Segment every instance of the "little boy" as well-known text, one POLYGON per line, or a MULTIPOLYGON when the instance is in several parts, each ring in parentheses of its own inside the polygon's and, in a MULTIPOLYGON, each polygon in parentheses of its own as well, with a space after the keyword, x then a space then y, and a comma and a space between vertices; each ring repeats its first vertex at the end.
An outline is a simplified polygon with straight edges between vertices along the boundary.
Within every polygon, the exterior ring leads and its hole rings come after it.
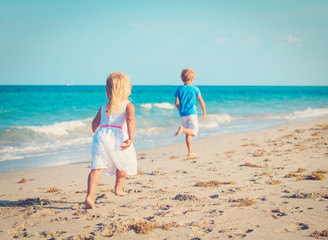
POLYGON ((196 74, 191 68, 187 68, 182 70, 181 74, 181 78, 185 86, 180 86, 175 93, 175 104, 178 110, 179 110, 179 114, 181 118, 182 124, 177 131, 174 136, 178 136, 182 133, 186 133, 186 142, 188 150, 188 155, 191 156, 196 154, 192 148, 191 140, 191 136, 196 136, 198 132, 198 121, 196 105, 196 97, 199 102, 203 112, 203 120, 206 121, 206 111, 205 104, 201 96, 200 90, 196 87, 191 85, 196 75, 196 74))

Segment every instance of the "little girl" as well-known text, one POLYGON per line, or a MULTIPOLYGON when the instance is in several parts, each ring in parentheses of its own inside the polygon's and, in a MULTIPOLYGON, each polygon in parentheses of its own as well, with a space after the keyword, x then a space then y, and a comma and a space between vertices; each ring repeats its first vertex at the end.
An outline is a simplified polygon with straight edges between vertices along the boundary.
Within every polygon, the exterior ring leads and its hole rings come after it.
POLYGON ((93 137, 92 150, 92 156, 91 171, 88 178, 88 192, 85 201, 85 208, 90 209, 95 208, 95 192, 98 181, 102 173, 109 175, 116 175, 115 194, 118 196, 123 196, 127 194, 122 189, 122 185, 126 175, 133 175, 137 173, 137 163, 135 150, 132 143, 134 138, 135 126, 135 119, 134 115, 135 109, 132 103, 128 101, 128 97, 131 93, 132 86, 128 78, 125 74, 118 72, 113 72, 108 77, 106 83, 106 94, 108 99, 102 105, 92 123, 92 129, 95 133, 93 137))

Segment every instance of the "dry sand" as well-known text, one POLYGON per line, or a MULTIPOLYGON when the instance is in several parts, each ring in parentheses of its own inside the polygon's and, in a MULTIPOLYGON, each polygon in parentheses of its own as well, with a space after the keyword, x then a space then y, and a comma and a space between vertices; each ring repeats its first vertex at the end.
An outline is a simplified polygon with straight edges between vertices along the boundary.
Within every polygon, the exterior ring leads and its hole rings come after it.
POLYGON ((86 184, 90 164, 80 164, 0 174, 0 239, 22 238, 39 239, 103 239, 109 237, 116 239, 294 239, 313 239, 328 228, 328 118, 286 124, 267 130, 211 137, 194 141, 194 147, 199 156, 193 158, 187 157, 185 143, 181 143, 138 152, 139 175, 126 178, 124 186, 129 195, 122 197, 116 197, 113 192, 115 177, 102 176, 97 191, 96 209, 86 211, 83 204, 86 193, 86 184), (22 178, 26 179, 26 183, 18 183, 22 178), (322 180, 314 180, 310 178, 323 178, 322 180))

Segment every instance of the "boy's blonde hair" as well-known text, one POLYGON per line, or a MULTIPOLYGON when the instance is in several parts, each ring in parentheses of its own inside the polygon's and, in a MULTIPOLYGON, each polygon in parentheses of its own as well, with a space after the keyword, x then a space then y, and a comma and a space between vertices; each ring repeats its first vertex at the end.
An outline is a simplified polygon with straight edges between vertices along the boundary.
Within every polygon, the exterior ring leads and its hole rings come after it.
POLYGON ((128 97, 130 93, 130 82, 128 76, 122 73, 118 72, 112 72, 108 77, 106 81, 106 93, 107 97, 109 100, 106 107, 106 113, 110 115, 111 114, 118 114, 124 111, 124 109, 122 109, 122 102, 128 100, 128 97))
POLYGON ((191 68, 185 68, 187 69, 183 69, 181 73, 181 78, 183 82, 187 82, 191 81, 195 78, 196 74, 191 68))

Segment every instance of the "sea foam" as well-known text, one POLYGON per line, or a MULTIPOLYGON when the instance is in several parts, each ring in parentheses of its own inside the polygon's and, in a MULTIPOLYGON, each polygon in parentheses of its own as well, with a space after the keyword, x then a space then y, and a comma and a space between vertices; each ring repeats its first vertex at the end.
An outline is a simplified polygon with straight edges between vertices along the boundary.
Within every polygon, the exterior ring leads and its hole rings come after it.
POLYGON ((174 105, 171 104, 167 102, 162 102, 164 103, 155 103, 151 104, 151 103, 140 104, 141 107, 147 109, 151 109, 153 107, 161 109, 165 109, 170 110, 174 109, 174 105))
POLYGON ((32 157, 39 156, 51 153, 60 153, 64 151, 71 151, 75 148, 79 148, 82 146, 89 147, 91 146, 92 138, 90 137, 82 137, 80 138, 66 139, 60 140, 39 142, 34 144, 34 146, 29 145, 25 146, 4 146, 0 148, 0 162, 2 161, 20 159, 27 157, 32 157))
POLYGON ((67 121, 59 122, 49 125, 41 126, 20 126, 16 128, 21 129, 26 129, 30 130, 34 132, 48 135, 63 136, 67 136, 73 131, 78 128, 87 127, 87 123, 91 121, 91 118, 88 119, 80 120, 67 121))
POLYGON ((136 129, 136 137, 148 136, 153 135, 158 135, 163 133, 168 130, 168 128, 154 127, 150 127, 148 128, 142 128, 136 129))
POLYGON ((166 102, 162 103, 157 103, 153 104, 154 106, 154 107, 162 109, 167 109, 169 110, 174 109, 174 105, 173 105, 169 103, 166 102))
POLYGON ((310 118, 319 117, 323 116, 328 115, 328 108, 318 108, 314 109, 310 108, 305 109, 307 110, 299 111, 295 111, 291 113, 282 115, 271 116, 268 118, 273 119, 282 119, 293 120, 310 118))
POLYGON ((141 104, 140 106, 146 109, 151 109, 152 108, 152 104, 151 103, 147 103, 145 104, 141 104))
POLYGON ((208 121, 204 122, 203 121, 200 114, 199 117, 199 127, 202 128, 207 128, 207 129, 211 128, 215 128, 220 126, 221 125, 228 124, 232 121, 232 117, 228 114, 224 113, 222 114, 209 114, 206 116, 207 120, 208 121))

